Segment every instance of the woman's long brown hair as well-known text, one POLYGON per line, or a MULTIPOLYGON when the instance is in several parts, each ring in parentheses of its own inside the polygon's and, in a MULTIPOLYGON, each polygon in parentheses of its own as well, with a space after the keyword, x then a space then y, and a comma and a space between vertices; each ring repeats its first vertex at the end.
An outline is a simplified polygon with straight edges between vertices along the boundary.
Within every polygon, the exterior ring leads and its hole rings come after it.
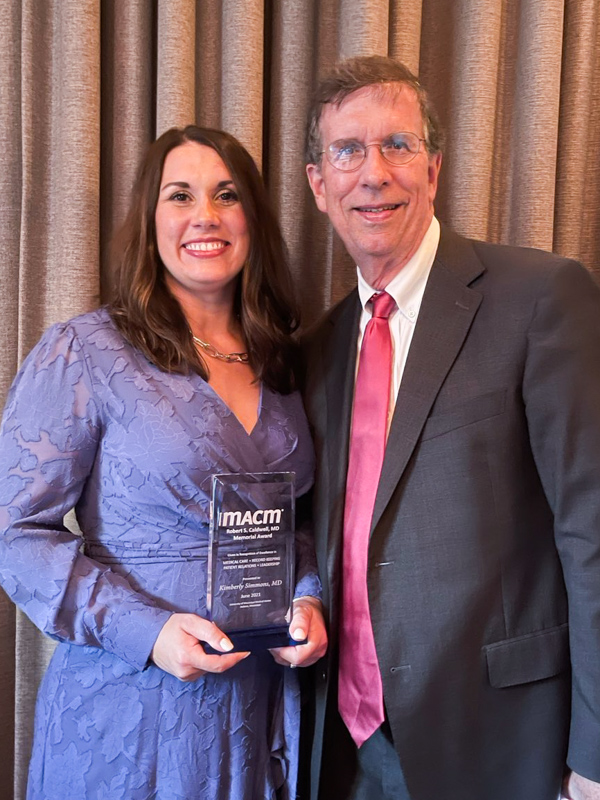
POLYGON ((295 348, 291 335, 298 327, 299 315, 288 259, 287 249, 256 165, 246 150, 233 136, 221 131, 191 125, 182 129, 171 128, 150 146, 140 167, 127 217, 113 243, 114 285, 109 310, 116 325, 128 341, 163 371, 185 374, 194 372, 208 380, 207 366, 194 345, 189 327, 179 303, 169 290, 164 278, 165 268, 160 258, 156 242, 155 215, 164 161, 171 150, 187 142, 195 142, 212 148, 218 153, 230 173, 243 208, 250 236, 249 253, 236 287, 233 312, 239 319, 251 366, 257 378, 273 390, 288 394, 295 386, 294 370, 295 348))

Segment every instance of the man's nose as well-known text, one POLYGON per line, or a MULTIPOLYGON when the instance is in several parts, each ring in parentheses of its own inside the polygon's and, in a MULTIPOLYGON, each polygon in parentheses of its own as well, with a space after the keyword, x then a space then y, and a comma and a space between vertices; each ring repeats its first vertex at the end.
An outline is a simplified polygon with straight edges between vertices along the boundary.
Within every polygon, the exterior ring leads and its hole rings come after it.
POLYGON ((380 144, 374 143, 366 146, 366 155, 361 170, 361 178, 364 183, 370 186, 380 186, 389 182, 391 164, 383 157, 380 144))

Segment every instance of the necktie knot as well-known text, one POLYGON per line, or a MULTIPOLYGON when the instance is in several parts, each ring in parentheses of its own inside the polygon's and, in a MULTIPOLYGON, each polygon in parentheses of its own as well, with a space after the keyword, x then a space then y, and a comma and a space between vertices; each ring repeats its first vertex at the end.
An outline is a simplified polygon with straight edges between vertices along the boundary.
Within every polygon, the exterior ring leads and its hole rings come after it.
POLYGON ((371 297, 372 309, 373 309, 372 314, 373 318, 378 318, 387 319, 396 307, 396 302, 392 296, 384 291, 375 294, 371 297))

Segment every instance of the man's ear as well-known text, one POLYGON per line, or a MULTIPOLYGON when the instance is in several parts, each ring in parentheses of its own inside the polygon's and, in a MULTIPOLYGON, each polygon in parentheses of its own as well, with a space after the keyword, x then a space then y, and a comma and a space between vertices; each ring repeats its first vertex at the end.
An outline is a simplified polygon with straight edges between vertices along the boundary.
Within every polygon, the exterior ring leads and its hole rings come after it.
POLYGON ((429 157, 428 171, 428 175, 430 199, 433 204, 437 191, 439 174, 441 169, 442 161, 442 153, 437 153, 429 157))
POLYGON ((316 164, 306 164, 306 172, 308 181, 316 201, 317 208, 324 213, 327 213, 327 206, 325 192, 325 186, 324 179, 322 175, 320 165, 316 164))

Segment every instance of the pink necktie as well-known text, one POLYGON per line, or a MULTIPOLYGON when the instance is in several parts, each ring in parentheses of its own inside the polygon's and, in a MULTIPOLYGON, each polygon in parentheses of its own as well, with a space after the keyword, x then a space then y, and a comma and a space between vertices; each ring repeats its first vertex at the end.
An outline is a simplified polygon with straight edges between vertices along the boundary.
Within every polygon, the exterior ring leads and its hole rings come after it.
POLYGON ((392 347, 388 318, 397 305, 391 296, 384 292, 372 296, 373 316, 366 326, 361 348, 354 396, 344 517, 342 599, 339 651, 340 656, 338 702, 339 712, 358 748, 374 733, 384 720, 382 681, 375 646, 367 594, 367 559, 372 514, 385 451, 391 376, 392 347))

